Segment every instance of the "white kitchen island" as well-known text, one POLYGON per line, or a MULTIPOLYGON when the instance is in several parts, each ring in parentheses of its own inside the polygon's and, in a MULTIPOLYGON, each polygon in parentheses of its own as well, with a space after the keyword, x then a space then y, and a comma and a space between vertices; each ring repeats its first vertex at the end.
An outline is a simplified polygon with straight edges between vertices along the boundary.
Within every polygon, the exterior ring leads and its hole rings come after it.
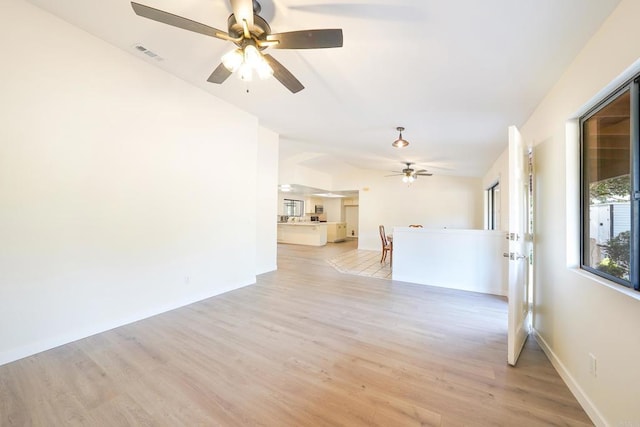
POLYGON ((283 243, 316 246, 324 246, 327 242, 327 227, 326 223, 306 222, 298 222, 296 223, 278 223, 277 236, 278 243, 283 243))

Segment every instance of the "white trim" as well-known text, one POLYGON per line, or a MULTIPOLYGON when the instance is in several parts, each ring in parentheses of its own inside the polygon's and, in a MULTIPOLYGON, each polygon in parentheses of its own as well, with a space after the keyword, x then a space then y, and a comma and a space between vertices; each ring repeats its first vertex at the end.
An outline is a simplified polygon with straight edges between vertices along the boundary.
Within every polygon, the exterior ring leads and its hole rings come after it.
POLYGON ((565 195, 566 211, 566 263, 567 267, 572 268, 579 267, 581 258, 580 249, 581 234, 580 229, 580 165, 580 128, 578 118, 565 122, 565 142, 566 156, 565 181, 566 191, 565 195))
POLYGON ((93 324, 73 333, 63 334, 34 342, 28 345, 12 349, 0 354, 0 366, 27 357, 82 339, 145 319, 204 300, 221 294, 255 284, 255 280, 254 282, 241 284, 223 289, 218 289, 212 294, 204 294, 192 298, 186 299, 149 310, 133 314, 129 316, 97 325, 93 324))
POLYGON ((533 329, 533 334, 536 340, 554 367, 579 403, 596 426, 607 426, 609 425, 593 403, 584 391, 570 373, 565 366, 551 349, 547 343, 534 327, 533 329))
POLYGON ((277 265, 274 261, 274 263, 270 263, 267 265, 261 266, 264 268, 261 270, 256 271, 256 276, 264 274, 277 270, 277 265))

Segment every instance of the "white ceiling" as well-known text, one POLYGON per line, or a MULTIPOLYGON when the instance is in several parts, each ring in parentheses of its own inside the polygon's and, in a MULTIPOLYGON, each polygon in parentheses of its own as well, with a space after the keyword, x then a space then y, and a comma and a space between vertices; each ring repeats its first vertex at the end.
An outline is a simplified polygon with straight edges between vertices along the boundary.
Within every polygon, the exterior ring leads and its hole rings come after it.
MULTIPOLYGON (((335 172, 345 165, 385 171, 402 169, 401 162, 410 161, 437 174, 482 176, 505 148, 508 125, 522 125, 578 52, 620 0, 351 0, 347 3, 328 0, 261 0, 262 15, 276 32, 323 28, 343 28, 344 48, 311 50, 273 50, 268 51, 307 87, 293 95, 276 80, 255 81, 248 86, 232 75, 222 86, 205 82, 233 44, 135 16, 128 0, 29 0, 66 21, 257 116, 261 124, 281 135, 281 160, 309 152, 302 164, 317 170, 335 172), (401 151, 390 146, 397 137, 396 126, 405 126, 404 138, 412 143, 401 151), (161 56, 163 60, 152 59, 134 48, 139 43, 161 56)), ((225 30, 230 8, 227 0, 136 0, 141 3, 225 30)))

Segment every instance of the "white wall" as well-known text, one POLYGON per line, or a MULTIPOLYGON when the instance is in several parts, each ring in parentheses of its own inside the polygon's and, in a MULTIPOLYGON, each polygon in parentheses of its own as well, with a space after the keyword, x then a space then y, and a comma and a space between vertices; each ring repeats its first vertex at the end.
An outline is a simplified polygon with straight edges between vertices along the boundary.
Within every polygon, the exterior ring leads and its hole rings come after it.
MULTIPOLYGON (((257 119, 81 31, 22 1, 0 1, 0 49, 4 57, 0 82, 0 312, 0 359, 1 363, 254 282, 256 270, 256 200, 258 124, 257 119), (233 136, 234 145, 225 144, 233 136)), ((261 170, 271 169, 261 162, 261 170)))
POLYGON ((640 392, 640 370, 637 365, 640 354, 640 293, 626 289, 582 272, 576 266, 573 254, 577 253, 578 241, 575 230, 579 209, 577 198, 578 191, 577 144, 575 140, 566 141, 565 124, 593 105, 595 96, 614 81, 640 57, 640 26, 636 23, 640 17, 640 1, 624 0, 577 57, 560 80, 521 129, 525 143, 535 143, 535 245, 536 255, 534 291, 534 326, 543 346, 558 369, 597 425, 638 425, 640 418, 638 399, 640 392), (597 357, 597 377, 589 373, 589 352, 597 357))
POLYGON ((278 183, 281 184, 294 184, 321 189, 333 189, 332 175, 321 172, 302 166, 296 164, 297 159, 293 159, 281 164, 280 163, 278 183))
POLYGON ((324 212, 326 215, 326 220, 329 222, 340 222, 344 221, 342 214, 342 198, 323 198, 322 200, 324 207, 324 212))
POLYGON ((258 136, 257 169, 257 207, 256 211, 257 231, 256 273, 260 274, 275 270, 277 266, 277 228, 276 217, 278 213, 278 180, 279 135, 263 127, 259 127, 258 136))
POLYGON ((507 261, 502 255, 509 247, 502 231, 486 230, 437 230, 403 227, 393 227, 393 280, 477 292, 506 296, 508 290, 506 268, 507 261))
POLYGON ((378 227, 381 223, 389 233, 394 226, 407 226, 411 224, 422 224, 425 228, 438 229, 482 229, 483 219, 483 196, 482 179, 475 178, 443 176, 421 177, 409 186, 396 177, 385 177, 376 171, 362 171, 361 174, 344 177, 334 178, 338 184, 335 189, 346 188, 362 190, 359 193, 359 249, 377 250, 381 247, 378 227))

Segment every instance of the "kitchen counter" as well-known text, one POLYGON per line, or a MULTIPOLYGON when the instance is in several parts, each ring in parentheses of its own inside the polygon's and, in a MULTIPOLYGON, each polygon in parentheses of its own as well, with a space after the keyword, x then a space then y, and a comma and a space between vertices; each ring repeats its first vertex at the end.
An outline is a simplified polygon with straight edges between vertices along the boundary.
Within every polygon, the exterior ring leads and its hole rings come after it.
POLYGON ((302 245, 321 246, 325 245, 327 242, 327 227, 326 223, 312 222, 296 222, 292 223, 278 223, 277 238, 278 243, 298 244, 302 245))

